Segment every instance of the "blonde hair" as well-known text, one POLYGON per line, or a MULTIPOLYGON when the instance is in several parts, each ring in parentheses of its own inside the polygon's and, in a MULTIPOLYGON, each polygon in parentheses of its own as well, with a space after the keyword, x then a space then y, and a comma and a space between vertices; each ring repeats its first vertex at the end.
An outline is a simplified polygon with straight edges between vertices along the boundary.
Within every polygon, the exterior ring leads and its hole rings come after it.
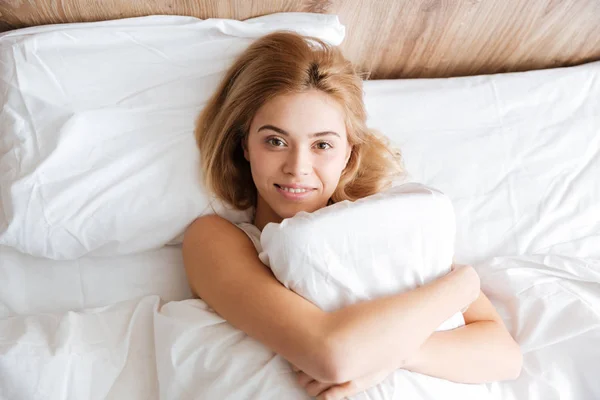
POLYGON ((289 32, 276 32, 258 39, 236 60, 198 118, 195 134, 200 153, 202 172, 205 186, 218 197, 240 210, 255 206, 257 195, 248 161, 244 157, 242 145, 248 134, 252 120, 260 107, 277 95, 301 92, 312 89, 320 90, 338 101, 345 111, 348 141, 353 147, 348 163, 331 198, 331 202, 354 200, 376 193, 389 187, 395 177, 402 172, 400 153, 392 149, 384 137, 366 126, 366 112, 363 100, 362 79, 350 62, 344 58, 340 50, 312 37, 305 37, 289 32))

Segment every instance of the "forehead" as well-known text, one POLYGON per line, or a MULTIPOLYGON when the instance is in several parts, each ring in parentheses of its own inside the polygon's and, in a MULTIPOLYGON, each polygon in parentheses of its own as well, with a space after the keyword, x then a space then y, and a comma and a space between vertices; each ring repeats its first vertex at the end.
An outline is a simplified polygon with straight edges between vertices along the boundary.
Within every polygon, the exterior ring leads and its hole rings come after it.
POLYGON ((275 97, 264 104, 258 111, 253 120, 251 130, 256 130, 265 124, 274 125, 293 134, 310 134, 325 131, 334 131, 341 135, 345 133, 345 113, 338 101, 325 93, 315 90, 305 92, 281 95, 275 97))

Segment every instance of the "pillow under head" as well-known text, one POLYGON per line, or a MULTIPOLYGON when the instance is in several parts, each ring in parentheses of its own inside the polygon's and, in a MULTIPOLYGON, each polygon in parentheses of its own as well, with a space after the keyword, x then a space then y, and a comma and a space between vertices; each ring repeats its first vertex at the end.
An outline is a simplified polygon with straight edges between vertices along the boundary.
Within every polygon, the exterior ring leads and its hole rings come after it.
POLYGON ((157 16, 91 23, 43 26, 8 32, 0 35, 0 157, 0 243, 31 255, 55 259, 71 260, 84 256, 111 256, 147 251, 181 239, 181 234, 196 217, 215 212, 234 222, 247 220, 247 214, 233 210, 214 200, 201 184, 199 156, 193 133, 196 117, 232 63, 257 37, 282 29, 318 37, 337 46, 344 38, 344 29, 336 16, 304 13, 282 13, 241 21, 217 19, 201 20, 189 17, 157 16))

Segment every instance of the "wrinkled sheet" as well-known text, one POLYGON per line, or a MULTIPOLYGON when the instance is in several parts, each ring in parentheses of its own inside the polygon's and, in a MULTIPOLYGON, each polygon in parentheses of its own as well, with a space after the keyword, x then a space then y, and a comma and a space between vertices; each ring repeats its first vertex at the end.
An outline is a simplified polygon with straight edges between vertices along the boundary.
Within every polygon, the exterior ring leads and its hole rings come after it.
MULTIPOLYGON (((265 398, 279 399, 283 393, 289 394, 293 383, 289 367, 283 359, 264 351, 261 344, 248 338, 217 315, 201 300, 172 301, 161 306, 157 296, 146 297, 120 302, 106 307, 66 313, 48 313, 26 316, 13 316, 0 320, 0 399, 122 399, 125 392, 128 399, 195 398, 194 394, 183 390, 168 393, 166 388, 178 389, 174 382, 195 382, 208 385, 215 379, 226 381, 239 379, 237 365, 254 365, 255 369, 245 370, 243 377, 252 384, 231 388, 227 396, 220 392, 211 392, 217 398, 251 398, 261 391, 265 398), (222 349, 236 348, 233 358, 227 359, 203 376, 189 374, 199 367, 193 363, 200 348, 208 353, 202 356, 222 359, 222 349), (162 398, 157 388, 165 388, 162 398), (205 346, 205 340, 211 341, 212 347, 205 346)), ((600 263, 596 260, 556 256, 516 256, 494 259, 476 266, 482 279, 482 286, 521 346, 524 356, 524 367, 521 375, 516 381, 487 384, 494 398, 505 400, 573 400, 598 398, 600 383, 597 378, 597 368, 600 357, 600 263)), ((391 389, 384 385, 372 397, 391 389)), ((303 392, 298 389, 297 394, 302 398, 303 392)))
POLYGON ((524 356, 524 365, 521 375, 516 381, 496 383, 489 385, 493 393, 502 400, 533 399, 600 399, 599 367, 600 363, 600 260, 551 255, 528 256, 498 257, 476 266, 482 281, 482 288, 496 307, 510 331, 520 345, 524 356))
POLYGON ((155 399, 158 387, 154 348, 153 318, 160 301, 159 296, 149 296, 139 300, 132 300, 101 308, 62 314, 44 314, 15 317, 0 320, 0 399, 155 399))

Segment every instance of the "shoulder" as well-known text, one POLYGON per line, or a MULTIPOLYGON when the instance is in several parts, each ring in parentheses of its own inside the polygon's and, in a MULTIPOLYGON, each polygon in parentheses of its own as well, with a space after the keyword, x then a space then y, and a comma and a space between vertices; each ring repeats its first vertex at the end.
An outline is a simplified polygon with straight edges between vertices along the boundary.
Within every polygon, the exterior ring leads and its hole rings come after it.
POLYGON ((186 230, 185 235, 193 234, 206 229, 214 228, 223 229, 227 229, 231 227, 236 227, 233 223, 222 217, 215 214, 208 215, 204 215, 197 218, 190 224, 186 230))
POLYGON ((197 218, 189 225, 184 234, 183 245, 183 249, 184 253, 194 249, 198 250, 210 248, 214 249, 226 247, 229 248, 242 248, 250 246, 254 249, 252 241, 243 229, 224 218, 217 215, 206 215, 197 218))
POLYGON ((240 271, 244 270, 248 272, 261 268, 253 268, 253 266, 264 268, 253 242, 247 234, 230 221, 216 215, 208 215, 200 217, 193 221, 184 233, 182 249, 183 264, 193 291, 196 295, 204 299, 212 288, 206 288, 206 284, 224 285, 237 284, 230 277, 235 276, 241 276, 240 271))

